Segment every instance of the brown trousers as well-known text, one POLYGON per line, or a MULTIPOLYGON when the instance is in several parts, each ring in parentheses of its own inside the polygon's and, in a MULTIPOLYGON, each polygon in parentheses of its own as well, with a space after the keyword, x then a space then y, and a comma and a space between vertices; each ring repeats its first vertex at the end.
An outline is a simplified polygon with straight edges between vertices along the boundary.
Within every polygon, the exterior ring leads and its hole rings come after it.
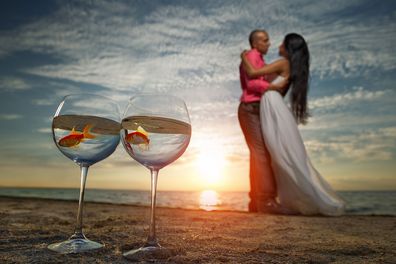
POLYGON ((240 103, 238 110, 238 116, 239 122, 247 143, 250 153, 250 170, 249 174, 250 180, 250 188, 249 197, 250 195, 249 211, 256 211, 257 205, 264 202, 269 199, 276 197, 276 184, 271 166, 271 159, 263 139, 260 122, 260 102, 255 102, 253 103, 240 103))

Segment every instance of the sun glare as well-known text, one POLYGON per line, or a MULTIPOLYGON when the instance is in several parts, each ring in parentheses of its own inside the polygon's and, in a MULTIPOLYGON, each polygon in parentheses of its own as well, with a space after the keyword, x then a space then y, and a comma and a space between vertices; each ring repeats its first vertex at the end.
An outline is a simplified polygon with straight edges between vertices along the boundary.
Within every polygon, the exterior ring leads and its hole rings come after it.
POLYGON ((219 183, 222 177, 223 171, 225 164, 225 160, 223 151, 219 148, 215 148, 211 148, 203 149, 201 150, 198 158, 197 163, 200 173, 201 178, 205 180, 209 184, 214 184, 219 183))
POLYGON ((208 211, 215 210, 221 203, 221 201, 219 199, 218 194, 216 191, 210 190, 204 190, 206 191, 202 191, 200 195, 200 208, 205 210, 208 211))

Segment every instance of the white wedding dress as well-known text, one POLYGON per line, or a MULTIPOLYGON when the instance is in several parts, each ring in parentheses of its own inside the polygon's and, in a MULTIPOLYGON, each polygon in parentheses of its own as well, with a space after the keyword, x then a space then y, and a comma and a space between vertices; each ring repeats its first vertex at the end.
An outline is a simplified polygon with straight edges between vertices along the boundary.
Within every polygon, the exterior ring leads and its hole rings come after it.
MULTIPOLYGON (((281 94, 275 91, 267 91, 262 97, 260 107, 260 114, 263 137, 272 160, 272 165, 277 185, 278 198, 281 205, 297 213, 305 215, 314 215, 318 214, 334 216, 343 214, 345 208, 345 204, 332 189, 331 187, 313 166, 308 156, 294 116, 281 95, 281 94)), ((280 82, 284 77, 279 76, 272 82, 280 82)))

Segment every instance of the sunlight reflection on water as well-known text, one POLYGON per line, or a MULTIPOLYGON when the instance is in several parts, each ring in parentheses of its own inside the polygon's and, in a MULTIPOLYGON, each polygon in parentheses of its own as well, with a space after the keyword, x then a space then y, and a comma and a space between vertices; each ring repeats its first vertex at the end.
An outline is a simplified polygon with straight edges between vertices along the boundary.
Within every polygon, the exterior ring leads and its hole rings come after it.
POLYGON ((202 191, 200 195, 200 200, 199 202, 200 208, 206 211, 210 211, 218 209, 221 204, 218 193, 216 191, 210 190, 204 190, 206 191, 202 191))
MULTIPOLYGON (((157 206, 162 207, 175 208, 198 209, 210 211, 217 210, 248 211, 249 196, 247 192, 218 192, 211 190, 199 191, 158 191, 158 195, 157 206)), ((347 215, 389 215, 396 216, 396 191, 340 191, 339 194, 347 203, 347 215)), ((85 195, 85 201, 90 202, 100 202, 116 204, 126 204, 142 206, 150 206, 150 192, 147 190, 118 190, 88 189, 85 195)), ((45 188, 0 188, 0 196, 19 197, 29 197, 78 201, 79 189, 45 188)))

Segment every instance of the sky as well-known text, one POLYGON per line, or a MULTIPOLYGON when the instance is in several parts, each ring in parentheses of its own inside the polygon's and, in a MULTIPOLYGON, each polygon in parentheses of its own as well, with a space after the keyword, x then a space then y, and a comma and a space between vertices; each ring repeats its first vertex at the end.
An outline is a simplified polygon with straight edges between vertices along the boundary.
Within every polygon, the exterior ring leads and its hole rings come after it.
MULTIPOLYGON (((79 186, 79 167, 60 153, 52 139, 51 124, 56 108, 65 95, 73 93, 88 93, 104 95, 117 101, 122 113, 130 97, 141 92, 166 93, 178 96, 185 100, 191 117, 192 135, 190 145, 182 157, 160 171, 158 189, 163 190, 189 190, 248 191, 249 153, 237 119, 237 109, 241 92, 238 70, 241 52, 249 48, 248 35, 255 28, 267 29, 272 44, 265 58, 268 63, 278 58, 278 47, 287 33, 294 32, 304 35, 311 54, 311 76, 309 96, 309 108, 312 116, 306 126, 299 126, 308 152, 315 167, 336 190, 396 190, 396 52, 394 46, 396 39, 396 2, 389 0, 311 1, 307 0, 249 1, 224 0, 218 1, 189 0, 145 1, 33 1, 7 0, 0 3, 0 186, 75 188, 79 186)), ((131 158, 120 144, 113 155, 90 167, 86 188, 150 189, 149 171, 131 158)))

